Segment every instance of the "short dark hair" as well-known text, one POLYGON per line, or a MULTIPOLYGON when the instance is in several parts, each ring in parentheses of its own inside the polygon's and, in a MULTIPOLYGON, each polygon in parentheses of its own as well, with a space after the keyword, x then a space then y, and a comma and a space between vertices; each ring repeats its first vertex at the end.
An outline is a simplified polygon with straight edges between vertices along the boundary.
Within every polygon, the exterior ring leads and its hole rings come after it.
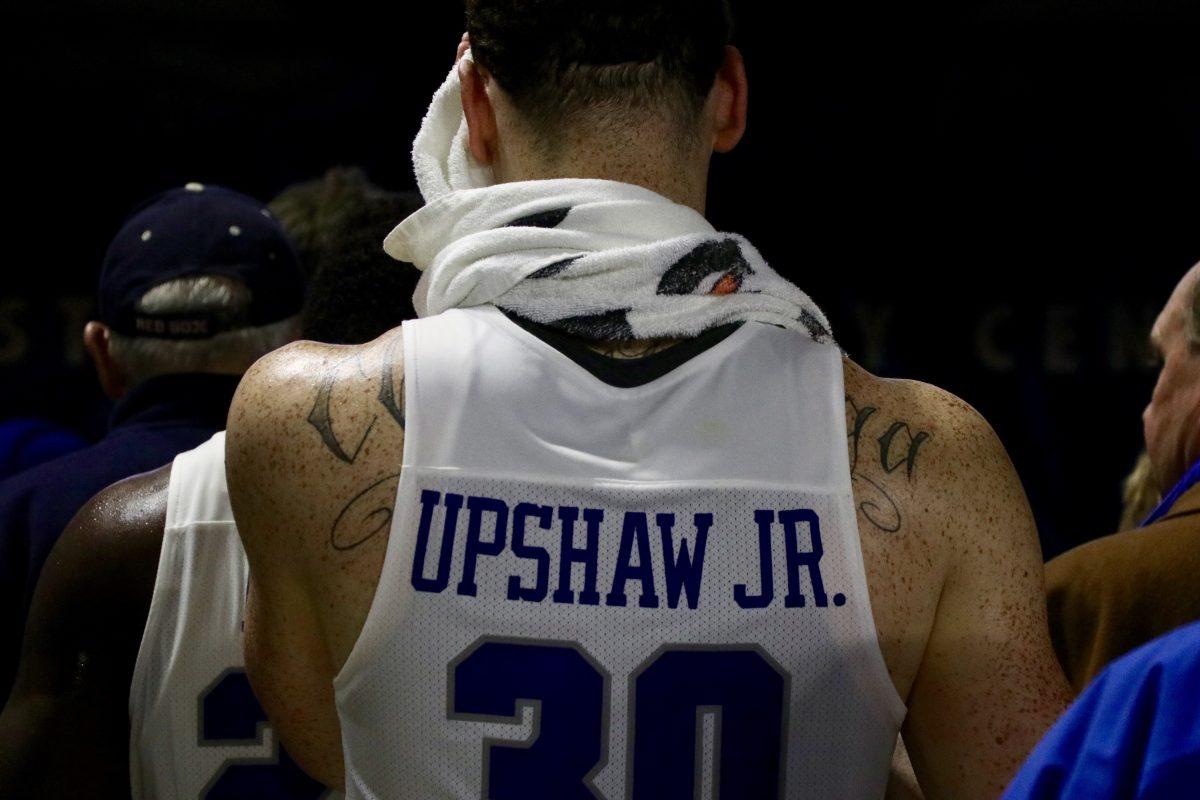
POLYGON ((415 316, 411 300, 420 274, 413 266, 394 261, 382 249, 382 241, 397 224, 421 206, 420 195, 387 191, 371 183, 362 171, 353 167, 330 170, 324 178, 291 186, 273 200, 270 207, 294 241, 303 268, 309 276, 306 301, 301 314, 301 335, 308 339, 331 344, 358 344, 369 342, 415 316))
POLYGON ((562 127, 592 109, 667 111, 683 123, 696 121, 724 59, 725 48, 731 41, 734 26, 728 0, 466 0, 467 22, 474 57, 511 97, 525 120, 539 136, 562 127))

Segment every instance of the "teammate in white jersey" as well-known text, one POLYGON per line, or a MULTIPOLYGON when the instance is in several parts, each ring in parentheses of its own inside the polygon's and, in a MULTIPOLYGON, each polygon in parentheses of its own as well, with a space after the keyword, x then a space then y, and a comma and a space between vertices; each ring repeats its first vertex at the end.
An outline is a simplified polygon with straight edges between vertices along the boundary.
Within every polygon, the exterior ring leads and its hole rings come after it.
MULTIPOLYGON (((155 472, 126 480, 103 491, 80 512, 56 547, 34 601, 18 682, 0 720, 0 797, 177 798, 255 798, 259 800, 303 800, 336 794, 306 775, 283 751, 246 679, 241 644, 248 568, 225 488, 224 433, 155 472)), ((274 207, 296 240, 316 289, 303 309, 302 332, 321 341, 363 341, 391 328, 408 315, 403 305, 380 303, 374 292, 381 283, 400 293, 414 284, 411 270, 399 269, 380 255, 377 242, 395 220, 420 204, 412 195, 383 192, 358 173, 335 171, 324 182, 290 189, 274 207)))
POLYGON ((356 798, 857 798, 881 795, 895 731, 902 725, 918 777, 930 798, 994 797, 1063 707, 1069 694, 1048 639, 1037 534, 1015 472, 990 427, 964 403, 931 386, 876 379, 842 358, 811 312, 783 330, 734 313, 741 326, 688 325, 689 316, 768 303, 739 291, 765 271, 734 238, 678 250, 691 276, 649 295, 630 290, 627 308, 594 309, 595 276, 648 267, 660 244, 639 237, 656 226, 700 231, 710 156, 735 146, 745 128, 747 83, 718 0, 470 0, 460 88, 473 164, 418 174, 459 184, 491 171, 497 185, 449 193, 401 228, 400 237, 444 236, 450 243, 426 253, 421 307, 454 307, 361 348, 294 346, 260 362, 243 383, 231 414, 227 450, 231 498, 251 566, 246 637, 247 671, 292 755, 314 776, 356 798), (681 293, 675 341, 639 341, 681 293), (623 264, 595 257, 632 242, 646 258, 623 264), (549 305, 588 316, 532 324, 549 305), (592 194, 620 196, 621 202, 574 205, 592 194), (529 260, 523 273, 507 272, 518 249, 529 260))

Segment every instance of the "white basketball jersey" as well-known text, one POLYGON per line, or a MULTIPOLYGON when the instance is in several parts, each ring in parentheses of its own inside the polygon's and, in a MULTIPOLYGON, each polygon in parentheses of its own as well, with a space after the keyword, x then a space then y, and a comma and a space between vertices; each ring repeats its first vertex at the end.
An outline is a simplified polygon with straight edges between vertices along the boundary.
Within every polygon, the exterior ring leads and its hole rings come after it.
POLYGON ((873 624, 850 484, 840 352, 797 334, 750 323, 671 373, 636 388, 613 388, 491 307, 456 311, 405 325, 406 439, 398 499, 379 585, 361 637, 335 683, 350 798, 654 799, 881 798, 904 708, 890 680, 873 624))
POLYGON ((159 798, 260 798, 264 800, 304 800, 332 795, 305 774, 283 752, 245 676, 242 638, 248 567, 228 498, 224 460, 225 433, 219 433, 205 444, 174 459, 170 478, 164 537, 154 592, 135 668, 130 696, 132 793, 135 800, 159 798))

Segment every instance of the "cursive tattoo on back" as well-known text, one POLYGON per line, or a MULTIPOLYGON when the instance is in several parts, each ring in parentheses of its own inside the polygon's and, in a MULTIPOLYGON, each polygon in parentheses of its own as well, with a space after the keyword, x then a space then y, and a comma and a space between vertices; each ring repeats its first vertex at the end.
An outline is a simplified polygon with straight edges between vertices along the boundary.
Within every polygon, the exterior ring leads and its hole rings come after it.
MULTIPOLYGON (((852 396, 846 396, 851 476, 859 509, 865 518, 881 531, 888 533, 899 532, 903 526, 903 515, 891 492, 879 481, 866 474, 862 448, 869 427, 878 420, 879 408, 867 405, 860 405, 852 396)), ((914 430, 908 422, 898 420, 885 427, 882 434, 875 438, 878 445, 878 465, 888 477, 904 466, 906 478, 910 481, 914 479, 922 446, 932 438, 928 432, 914 430)))
POLYGON ((344 552, 355 550, 389 528, 394 513, 399 473, 381 478, 359 493, 344 506, 330 530, 330 545, 335 551, 344 552))

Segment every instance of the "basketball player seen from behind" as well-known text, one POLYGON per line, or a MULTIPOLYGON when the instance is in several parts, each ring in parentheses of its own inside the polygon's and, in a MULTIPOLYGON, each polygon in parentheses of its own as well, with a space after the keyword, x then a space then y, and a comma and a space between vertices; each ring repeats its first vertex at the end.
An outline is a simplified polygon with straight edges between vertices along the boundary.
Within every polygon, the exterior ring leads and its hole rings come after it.
POLYGON ((933 386, 875 378, 841 357, 815 305, 774 273, 744 239, 715 231, 702 220, 710 155, 734 148, 746 128, 747 82, 723 3, 713 0, 561 0, 530 7, 511 0, 471 0, 461 57, 415 146, 416 172, 429 205, 389 236, 388 249, 426 269, 416 302, 423 319, 364 347, 292 346, 261 361, 243 382, 230 417, 227 451, 231 499, 252 568, 245 651, 252 684, 292 754, 312 775, 352 797, 643 798, 881 797, 899 728, 929 798, 995 797, 1064 706, 1069 692, 1048 640, 1038 539, 1021 485, 996 435, 969 406, 933 386), (436 145, 448 97, 460 94, 470 156, 436 145))

